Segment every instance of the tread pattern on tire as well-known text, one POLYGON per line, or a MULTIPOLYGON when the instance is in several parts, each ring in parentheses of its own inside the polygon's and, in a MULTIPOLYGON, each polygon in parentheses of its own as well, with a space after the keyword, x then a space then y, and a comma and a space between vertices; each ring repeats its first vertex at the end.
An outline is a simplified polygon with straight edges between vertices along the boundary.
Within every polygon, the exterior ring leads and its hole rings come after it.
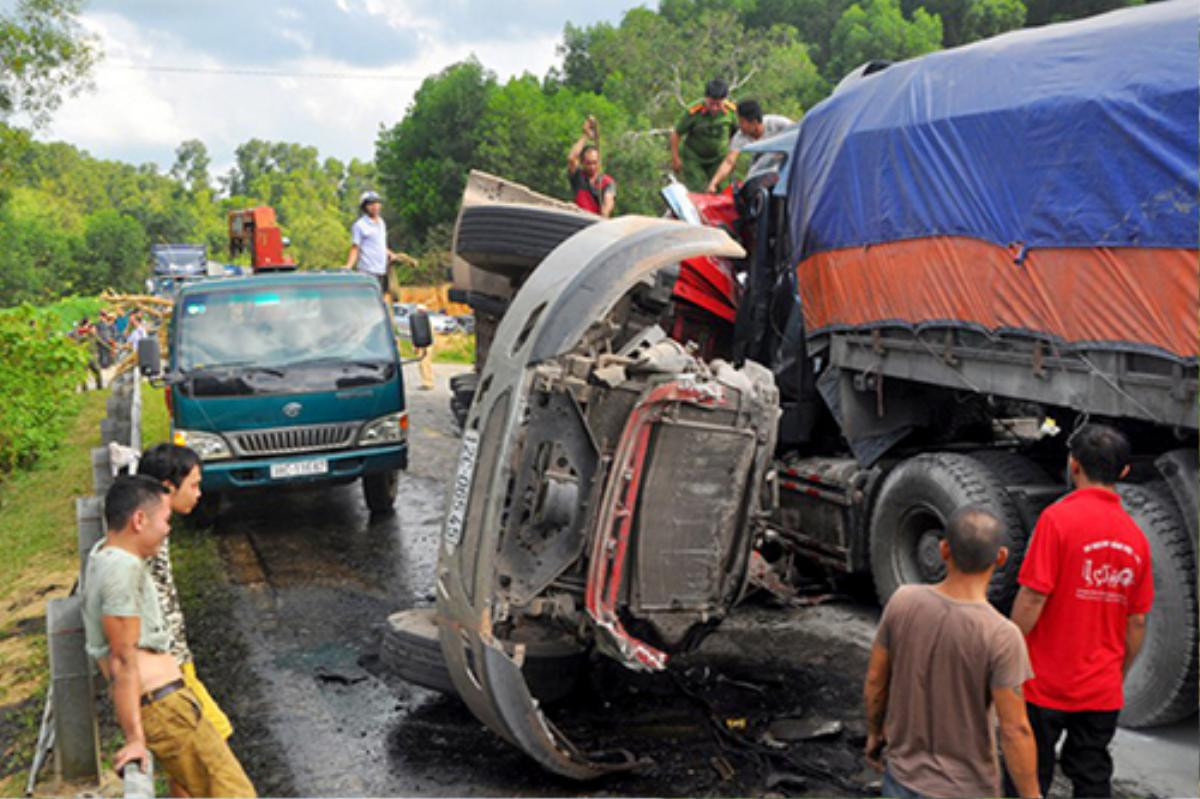
POLYGON ((990 449, 970 451, 970 456, 984 464, 1002 482, 1007 485, 1046 484, 1056 482, 1045 469, 1029 458, 1011 450, 990 449))
POLYGON ((396 629, 390 624, 384 629, 380 656, 383 663, 391 672, 414 684, 450 695, 458 695, 445 664, 439 640, 435 638, 431 639, 396 629))
MULTIPOLYGON (((1183 637, 1182 651, 1188 653, 1186 666, 1168 674, 1168 681, 1152 687, 1162 698, 1143 701, 1136 696, 1131 704, 1127 679, 1126 711, 1122 713, 1121 724, 1133 727, 1149 727, 1178 721, 1197 711, 1198 695, 1198 621, 1196 587, 1196 566, 1192 559, 1192 547, 1187 529, 1170 492, 1162 482, 1141 485, 1123 484, 1117 487, 1125 508, 1138 523, 1150 543, 1155 577, 1155 605, 1169 592, 1182 591, 1183 618, 1170 625, 1169 635, 1183 637)), ((1157 650, 1149 629, 1139 658, 1151 657, 1157 650)), ((1153 607, 1150 614, 1150 624, 1155 624, 1153 607)))
POLYGON ((472 264, 487 271, 498 271, 507 275, 534 267, 564 240, 600 220, 566 211, 529 206, 497 204, 468 207, 463 212, 458 225, 456 245, 457 254, 472 264), (494 269, 489 267, 506 267, 501 269, 494 269))
MULTIPOLYGON (((964 497, 963 505, 978 505, 995 511, 1008 532, 1022 530, 1020 514, 1005 491, 1001 480, 982 461, 967 455, 956 453, 925 453, 914 457, 897 466, 885 479, 876 501, 871 523, 870 559, 880 601, 884 603, 898 585, 888 578, 890 563, 885 570, 882 560, 884 552, 878 551, 877 542, 886 528, 881 517, 889 511, 889 494, 896 491, 896 483, 909 478, 912 472, 942 472, 952 480, 964 497)), ((1010 607, 1017 590, 1016 576, 1024 553, 1026 536, 1009 534, 1005 543, 1011 552, 1004 568, 996 572, 989 587, 989 600, 1004 612, 1010 607)), ((955 509, 948 508, 946 515, 955 509)))

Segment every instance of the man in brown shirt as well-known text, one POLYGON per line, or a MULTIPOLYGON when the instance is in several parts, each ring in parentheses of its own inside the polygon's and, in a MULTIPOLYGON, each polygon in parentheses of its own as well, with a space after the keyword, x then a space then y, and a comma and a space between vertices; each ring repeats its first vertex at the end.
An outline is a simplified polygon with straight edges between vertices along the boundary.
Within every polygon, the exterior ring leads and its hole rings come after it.
POLYGON ((987 603, 986 590, 994 569, 1006 562, 1008 551, 1000 545, 1001 522, 984 510, 965 507, 952 516, 940 545, 948 576, 937 585, 907 585, 897 590, 885 607, 871 655, 864 690, 868 728, 867 761, 884 772, 883 795, 895 797, 975 797, 1000 795, 1000 772, 996 752, 993 705, 1000 721, 1001 743, 1008 769, 1022 797, 1040 797, 1036 771, 1036 749, 1020 686, 1033 675, 1021 630, 987 603))

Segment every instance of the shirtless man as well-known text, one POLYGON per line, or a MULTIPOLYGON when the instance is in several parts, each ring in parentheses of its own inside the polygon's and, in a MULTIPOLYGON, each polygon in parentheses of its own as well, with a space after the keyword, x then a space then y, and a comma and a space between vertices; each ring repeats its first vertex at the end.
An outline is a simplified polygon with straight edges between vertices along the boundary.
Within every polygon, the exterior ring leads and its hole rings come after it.
POLYGON ((202 713, 200 703, 185 683, 178 662, 168 650, 169 636, 146 560, 156 553, 169 532, 170 504, 165 486, 148 476, 117 477, 104 498, 107 536, 94 546, 89 556, 83 588, 83 612, 87 651, 108 681, 117 719, 126 740, 113 759, 118 773, 131 761, 145 761, 151 751, 169 777, 192 796, 254 797, 256 792, 223 738, 202 713))

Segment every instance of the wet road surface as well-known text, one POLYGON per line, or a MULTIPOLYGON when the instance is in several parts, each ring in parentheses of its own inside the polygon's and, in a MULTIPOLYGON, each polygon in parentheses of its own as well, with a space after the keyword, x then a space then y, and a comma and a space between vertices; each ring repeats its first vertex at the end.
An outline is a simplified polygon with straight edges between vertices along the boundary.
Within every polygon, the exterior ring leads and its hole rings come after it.
MULTIPOLYGON (((263 795, 381 795, 871 795, 878 775, 863 768, 860 690, 877 611, 867 598, 787 611, 753 606, 740 610, 694 655, 679 660, 669 674, 645 676, 600 661, 573 695, 547 712, 582 749, 624 748, 653 759, 653 767, 583 785, 552 776, 482 726, 458 700, 410 685, 386 673, 378 660, 384 619, 395 610, 430 605, 446 478, 453 471, 458 441, 448 407, 447 377, 457 369, 439 366, 435 392, 410 391, 410 468, 401 478, 396 516, 371 520, 358 483, 329 489, 246 494, 228 500, 214 532, 231 584, 232 623, 241 646, 208 681, 239 730, 232 742, 263 795), (841 728, 818 740, 787 741, 801 727, 839 721, 841 728)), ((1137 751, 1138 770, 1117 765, 1137 781, 1117 783, 1122 794, 1195 795, 1198 763, 1194 718, 1169 749, 1152 734, 1137 751)), ((212 627, 191 633, 219 637, 212 627)), ((195 640, 201 650, 221 643, 195 640)))

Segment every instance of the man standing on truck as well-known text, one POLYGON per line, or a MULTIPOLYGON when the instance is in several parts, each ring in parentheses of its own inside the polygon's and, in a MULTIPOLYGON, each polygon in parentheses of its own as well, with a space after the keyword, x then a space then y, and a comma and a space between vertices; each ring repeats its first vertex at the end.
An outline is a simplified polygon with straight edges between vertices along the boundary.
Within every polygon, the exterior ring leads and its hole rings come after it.
POLYGON ((399 256, 387 248, 387 235, 386 224, 381 216, 381 198, 376 192, 368 190, 361 195, 360 200, 361 215, 351 228, 352 242, 346 264, 346 270, 357 268, 361 272, 372 276, 378 283, 389 309, 392 301, 389 290, 388 276, 389 264, 399 256))
POLYGON ((126 744, 114 755, 114 768, 119 772, 132 761, 146 762, 148 751, 153 753, 170 779, 191 796, 252 797, 256 794, 243 769, 210 721, 201 713, 199 701, 184 680, 177 661, 168 650, 169 636, 146 561, 153 556, 169 533, 170 506, 166 489, 155 479, 142 475, 117 477, 105 495, 104 512, 108 533, 89 552, 83 590, 83 617, 87 650, 110 685, 110 694, 126 744))
POLYGON ((720 78, 708 81, 703 100, 688 107, 670 134, 672 168, 689 190, 698 191, 708 185, 710 177, 725 157, 730 139, 737 129, 736 107, 728 98, 729 88, 720 78))
POLYGON ((1005 563, 1009 552, 1001 544, 1001 522, 985 510, 967 507, 952 514, 939 550, 947 568, 947 578, 935 585, 904 585, 887 602, 873 646, 864 687, 868 734, 865 753, 872 766, 884 771, 883 796, 896 797, 999 796, 1001 781, 995 753, 993 706, 999 719, 1002 751, 1021 797, 1039 797, 1034 737, 1027 716, 1020 686, 1033 674, 1020 630, 987 602, 987 586, 995 569, 1005 563))
POLYGON ((1056 743, 1066 733, 1059 762, 1065 775, 1073 781, 1074 796, 1110 797, 1113 763, 1109 748, 1124 701, 1123 681, 1142 646, 1154 591, 1152 566, 1147 538, 1122 507, 1114 484, 1128 474, 1131 446, 1123 434, 1106 425, 1086 424, 1070 437, 1068 467, 1075 490, 1045 510, 1039 518, 1018 577, 1020 587, 1011 615, 1026 637, 1036 676, 1026 685, 1030 719, 1037 738, 1040 786, 1045 793, 1053 778, 1056 743))
POLYGON ((612 177, 602 173, 598 143, 598 131, 595 117, 590 117, 583 123, 583 131, 568 153, 567 168, 569 180, 575 204, 584 210, 610 218, 615 204, 616 184, 612 177))
POLYGON ((774 136, 793 124, 792 120, 782 115, 772 114, 764 115, 758 100, 748 99, 737 103, 737 122, 739 130, 730 141, 728 152, 706 187, 707 193, 716 193, 720 188, 722 183, 732 174, 741 151, 745 147, 761 139, 774 136))

